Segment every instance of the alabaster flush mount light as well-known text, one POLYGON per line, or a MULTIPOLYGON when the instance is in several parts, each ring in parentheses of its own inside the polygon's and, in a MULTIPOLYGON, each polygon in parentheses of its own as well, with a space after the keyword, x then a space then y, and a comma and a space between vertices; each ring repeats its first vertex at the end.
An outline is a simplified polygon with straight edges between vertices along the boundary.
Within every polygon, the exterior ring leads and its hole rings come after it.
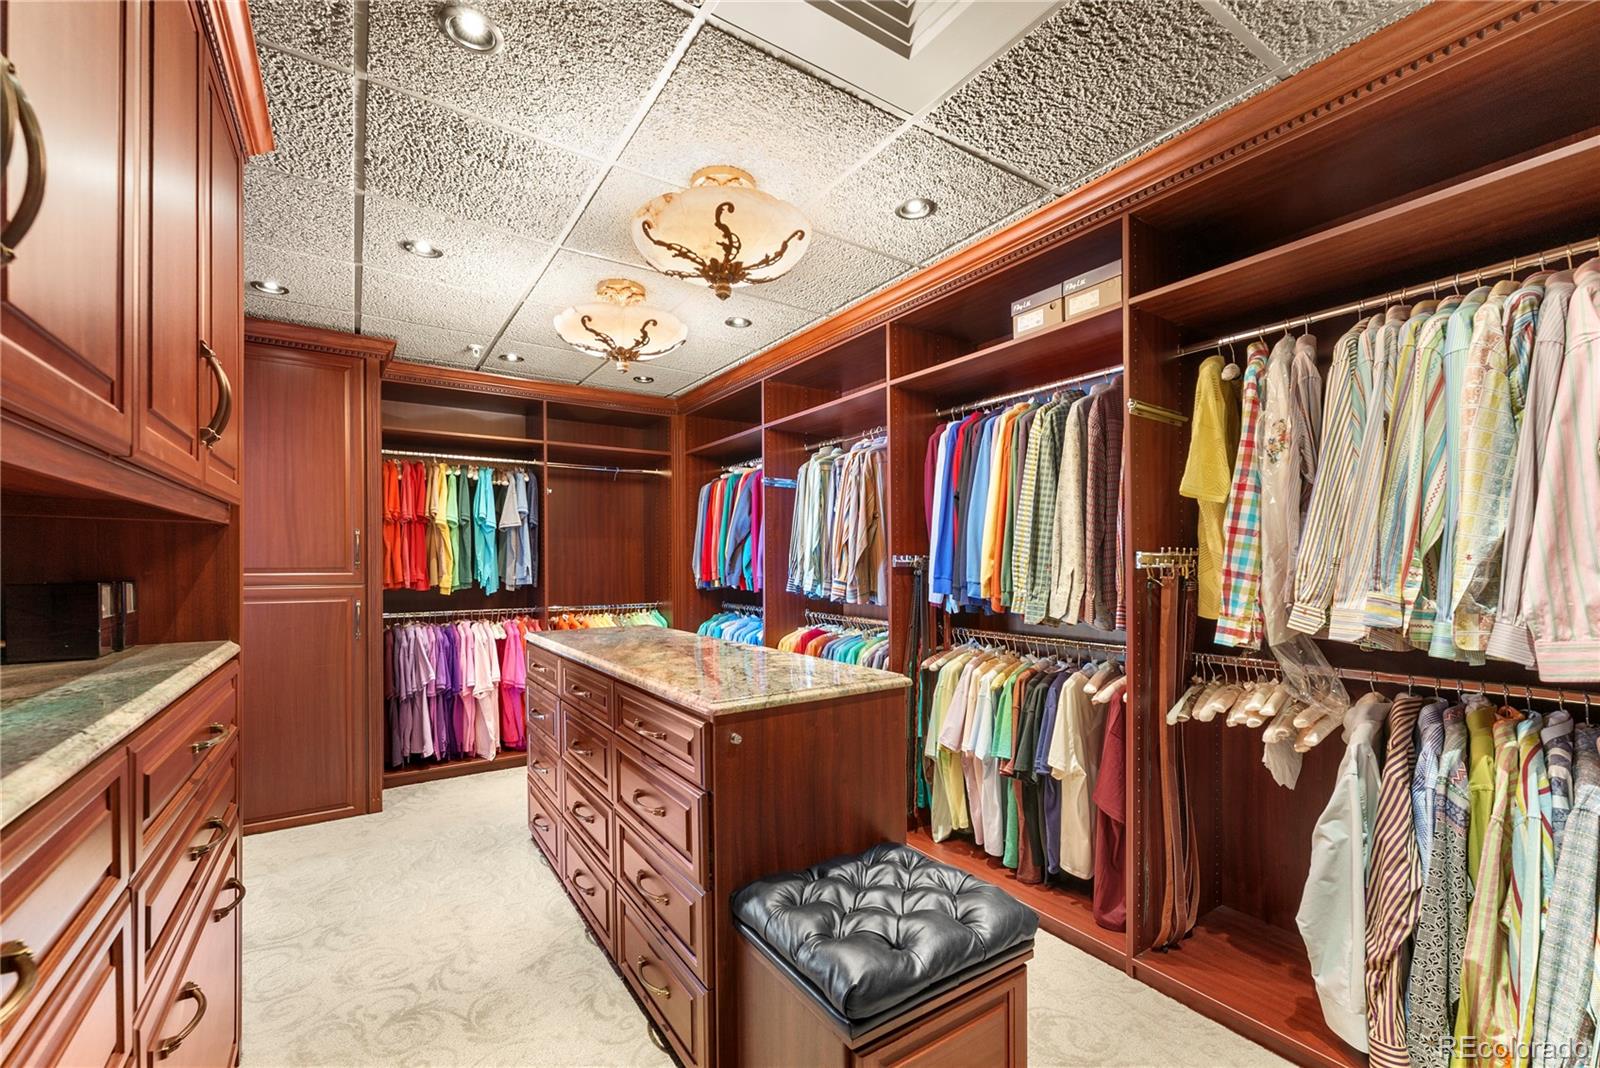
POLYGON ((795 207, 758 189, 754 177, 739 168, 723 165, 696 170, 687 190, 666 193, 649 201, 635 213, 631 228, 634 244, 650 267, 663 274, 705 285, 725 301, 733 288, 774 280, 791 270, 808 248, 808 222, 795 207))
POLYGON ((682 321, 672 314, 646 305, 645 287, 629 279, 613 278, 602 280, 596 287, 596 301, 567 308, 552 319, 553 326, 560 337, 574 348, 614 363, 618 370, 625 373, 631 363, 652 360, 681 346, 687 339, 687 330, 682 321))

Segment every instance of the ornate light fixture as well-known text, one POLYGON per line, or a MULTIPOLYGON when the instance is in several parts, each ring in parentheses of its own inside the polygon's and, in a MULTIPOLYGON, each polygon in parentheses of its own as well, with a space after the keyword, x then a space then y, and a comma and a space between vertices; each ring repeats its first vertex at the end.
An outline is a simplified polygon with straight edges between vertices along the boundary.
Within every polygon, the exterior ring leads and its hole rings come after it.
POLYGON ((603 279, 596 287, 596 301, 568 308, 554 317, 553 326, 561 338, 576 349, 614 362, 618 370, 625 373, 630 363, 652 360, 681 346, 687 339, 687 328, 675 315, 644 305, 646 290, 641 284, 627 279, 603 279))
POLYGON ((752 175, 738 168, 725 165, 702 168, 693 174, 689 189, 659 195, 636 211, 631 229, 635 245, 648 264, 662 274, 706 285, 721 299, 728 299, 733 287, 771 281, 785 274, 802 258, 808 246, 808 222, 795 207, 758 189, 752 175))

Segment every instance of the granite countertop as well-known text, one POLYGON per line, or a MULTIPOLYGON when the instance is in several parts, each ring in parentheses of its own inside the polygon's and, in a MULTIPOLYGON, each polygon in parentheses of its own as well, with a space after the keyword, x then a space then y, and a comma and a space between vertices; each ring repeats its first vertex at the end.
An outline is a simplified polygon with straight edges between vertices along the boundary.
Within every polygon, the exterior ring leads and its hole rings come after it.
POLYGON ((239 647, 229 640, 140 646, 93 660, 7 665, 0 669, 0 826, 5 826, 101 756, 239 653, 239 647))
POLYGON ((896 673, 662 628, 643 626, 529 633, 527 641, 689 709, 714 717, 789 704, 901 689, 910 685, 910 679, 896 673))

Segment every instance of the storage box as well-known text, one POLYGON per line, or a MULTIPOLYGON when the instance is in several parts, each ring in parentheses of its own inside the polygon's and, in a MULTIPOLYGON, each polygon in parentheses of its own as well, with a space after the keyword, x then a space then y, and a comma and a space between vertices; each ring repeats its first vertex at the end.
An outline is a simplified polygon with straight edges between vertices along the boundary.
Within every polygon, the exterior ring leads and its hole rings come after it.
POLYGON ((0 593, 4 645, 0 657, 6 664, 91 659, 113 652, 116 647, 118 593, 114 582, 65 582, 59 583, 6 585, 0 593))
POLYGON ((1061 322, 1069 322, 1120 303, 1122 296, 1122 272, 1120 259, 1065 281, 1061 286, 1063 303, 1061 322))
POLYGON ((1011 315, 1013 323, 1013 338, 1062 322, 1062 288, 1057 285, 1011 303, 1011 315))
POLYGON ((130 580, 121 580, 116 583, 118 593, 116 609, 117 617, 115 649, 119 651, 138 645, 138 610, 135 583, 130 580))

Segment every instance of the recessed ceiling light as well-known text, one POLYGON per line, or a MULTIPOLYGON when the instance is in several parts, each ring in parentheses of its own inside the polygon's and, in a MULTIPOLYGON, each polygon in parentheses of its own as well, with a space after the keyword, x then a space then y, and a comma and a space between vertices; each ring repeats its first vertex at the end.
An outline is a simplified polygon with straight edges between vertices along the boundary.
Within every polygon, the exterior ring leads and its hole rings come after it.
POLYGON ((655 382, 655 380, 652 376, 644 375, 633 376, 633 381, 643 384, 649 384, 655 382))
POLYGON ((741 316, 731 316, 724 320, 724 324, 729 327, 737 329, 742 329, 747 328, 753 325, 751 319, 741 316))
POLYGON ((497 53, 502 48, 503 40, 500 30, 490 19, 477 9, 464 4, 445 4, 436 9, 435 17, 440 32, 457 45, 472 52, 487 54, 497 53))
POLYGON ((508 351, 499 354, 500 359, 507 362, 522 362, 524 358, 517 353, 508 351))
POLYGON ((903 219, 916 220, 925 218, 933 214, 937 207, 937 203, 928 198, 920 197, 913 197, 899 204, 895 209, 895 214, 903 219))
POLYGON ((421 258, 436 259, 444 256, 444 250, 434 245, 428 239, 405 239, 400 242, 400 246, 406 251, 421 258))
POLYGON ((248 283, 251 289, 264 294, 274 296, 283 296, 289 293, 288 287, 274 279, 270 278, 263 280, 252 280, 248 283))

